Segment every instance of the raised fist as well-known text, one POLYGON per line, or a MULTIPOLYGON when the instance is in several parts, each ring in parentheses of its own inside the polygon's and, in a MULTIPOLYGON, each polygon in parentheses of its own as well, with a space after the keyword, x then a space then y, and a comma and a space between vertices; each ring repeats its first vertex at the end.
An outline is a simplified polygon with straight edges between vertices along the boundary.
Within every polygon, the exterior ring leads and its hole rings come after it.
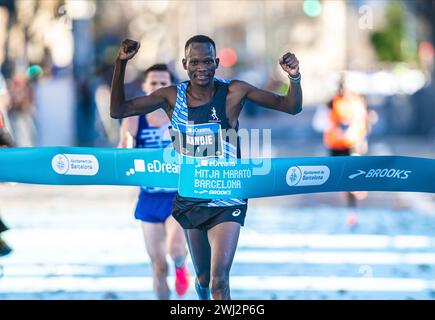
POLYGON ((295 55, 292 53, 288 52, 282 56, 279 60, 279 62, 283 70, 287 73, 292 77, 294 77, 298 75, 299 71, 299 62, 295 55))
POLYGON ((129 60, 134 57, 134 56, 138 51, 140 47, 140 43, 136 41, 129 39, 124 39, 121 44, 118 54, 118 59, 123 60, 129 60))

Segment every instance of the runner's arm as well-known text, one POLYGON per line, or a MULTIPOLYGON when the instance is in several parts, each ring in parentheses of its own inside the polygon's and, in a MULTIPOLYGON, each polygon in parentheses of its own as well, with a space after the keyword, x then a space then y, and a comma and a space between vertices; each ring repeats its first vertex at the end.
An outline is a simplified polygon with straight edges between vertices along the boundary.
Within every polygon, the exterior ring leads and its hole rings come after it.
POLYGON ((147 114, 162 107, 165 108, 169 105, 167 98, 171 87, 160 88, 149 95, 136 98, 129 100, 125 100, 124 83, 124 78, 126 62, 117 60, 115 64, 115 69, 111 87, 110 108, 110 117, 119 119, 131 116, 147 114))
POLYGON ((120 137, 118 145, 118 148, 134 148, 135 146, 135 137, 137 133, 138 127, 139 117, 137 116, 132 116, 134 117, 130 117, 123 119, 121 124, 120 131, 120 137))
POLYGON ((115 62, 115 66, 111 89, 110 106, 110 117, 119 119, 131 116, 146 114, 158 109, 158 108, 168 106, 168 98, 170 90, 169 87, 158 89, 150 95, 129 100, 125 100, 124 83, 124 79, 127 62, 129 60, 138 52, 140 45, 138 42, 127 39, 122 42, 115 62))
MULTIPOLYGON (((294 115, 302 111, 302 91, 300 81, 289 81, 289 88, 286 95, 282 96, 271 92, 259 89, 243 81, 239 81, 235 83, 239 87, 238 90, 243 93, 242 99, 248 99, 262 106, 284 112, 294 115)), ((300 80, 299 66, 299 62, 295 55, 289 52, 279 58, 279 62, 282 68, 291 78, 300 80)))
POLYGON ((245 93, 244 99, 245 98, 262 106, 294 115, 302 111, 302 92, 300 84, 296 84, 290 83, 289 89, 286 95, 282 96, 265 90, 260 89, 243 81, 233 81, 237 82, 237 86, 242 89, 241 91, 245 93))

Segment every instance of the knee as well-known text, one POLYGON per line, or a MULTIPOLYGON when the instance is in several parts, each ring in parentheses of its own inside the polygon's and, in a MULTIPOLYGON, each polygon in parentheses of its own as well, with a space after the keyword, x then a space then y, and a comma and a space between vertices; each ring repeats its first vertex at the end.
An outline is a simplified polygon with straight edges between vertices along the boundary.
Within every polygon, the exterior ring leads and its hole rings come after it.
POLYGON ((168 250, 169 254, 173 260, 174 259, 180 257, 186 257, 187 253, 187 249, 185 245, 185 243, 175 242, 177 241, 171 241, 170 243, 169 241, 168 250))
POLYGON ((210 276, 209 274, 204 272, 205 273, 201 273, 197 274, 197 278, 200 285, 205 288, 205 287, 209 287, 210 281, 210 276))
POLYGON ((229 290, 229 274, 225 273, 222 273, 218 274, 212 274, 211 285, 211 292, 213 296, 219 295, 223 294, 229 290))
POLYGON ((166 277, 168 273, 168 267, 167 263, 165 259, 159 258, 161 259, 152 259, 152 265, 154 274, 159 277, 162 276, 162 277, 166 277))
POLYGON ((168 251, 170 256, 173 258, 181 256, 186 256, 187 254, 186 242, 183 234, 182 233, 178 234, 177 233, 173 234, 168 234, 167 245, 168 251))

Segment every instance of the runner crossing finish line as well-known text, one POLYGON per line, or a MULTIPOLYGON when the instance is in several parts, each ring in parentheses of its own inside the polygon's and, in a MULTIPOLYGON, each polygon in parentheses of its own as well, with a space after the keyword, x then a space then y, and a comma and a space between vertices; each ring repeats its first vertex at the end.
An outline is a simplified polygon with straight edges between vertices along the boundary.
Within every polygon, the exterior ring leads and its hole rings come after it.
POLYGON ((177 188, 182 196, 207 199, 254 198, 297 194, 348 191, 395 191, 435 193, 435 159, 397 156, 325 157, 256 159, 222 159, 179 157, 172 148, 147 150, 133 149, 124 150, 107 148, 49 147, 39 148, 13 148, 0 150, 0 181, 39 184, 62 185, 120 185, 177 188))

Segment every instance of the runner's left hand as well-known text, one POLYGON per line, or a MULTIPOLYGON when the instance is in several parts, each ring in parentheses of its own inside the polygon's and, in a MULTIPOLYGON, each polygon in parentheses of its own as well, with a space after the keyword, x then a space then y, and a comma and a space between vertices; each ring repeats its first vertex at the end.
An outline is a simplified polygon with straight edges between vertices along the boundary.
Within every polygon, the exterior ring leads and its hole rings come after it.
POLYGON ((292 77, 294 77, 298 75, 299 71, 299 62, 295 55, 290 52, 288 52, 282 56, 279 60, 279 62, 283 70, 287 73, 292 77))

